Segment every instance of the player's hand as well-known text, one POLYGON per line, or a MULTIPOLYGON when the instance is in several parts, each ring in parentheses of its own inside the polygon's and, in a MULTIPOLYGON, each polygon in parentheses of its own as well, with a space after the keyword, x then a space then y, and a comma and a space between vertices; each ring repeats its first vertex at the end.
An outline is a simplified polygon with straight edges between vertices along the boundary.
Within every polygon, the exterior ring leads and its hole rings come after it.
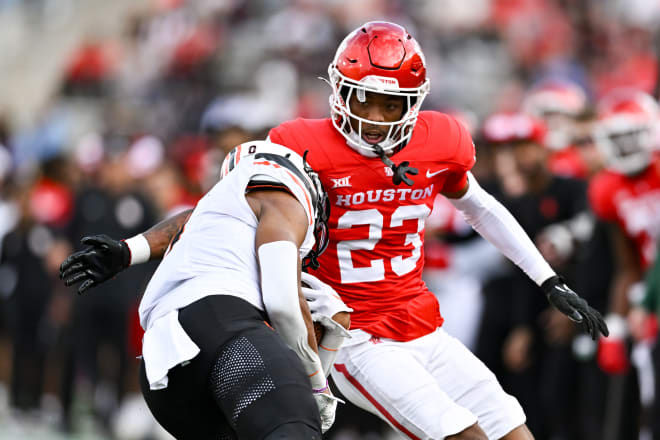
POLYGON ((323 390, 314 390, 313 395, 318 407, 322 426, 322 433, 326 433, 334 423, 337 403, 345 403, 341 400, 331 394, 330 388, 326 386, 323 390))
POLYGON ((351 333, 338 322, 324 315, 318 313, 312 314, 312 318, 315 323, 319 323, 323 328, 323 332, 321 342, 326 348, 330 348, 335 350, 338 349, 346 338, 351 338, 351 333))
POLYGON ((568 228, 559 224, 554 224, 547 227, 537 236, 535 241, 538 249, 546 261, 554 268, 562 266, 570 257, 574 251, 573 238, 568 228))
POLYGON ((545 293, 548 300, 554 307, 574 321, 581 324, 594 341, 600 334, 607 336, 609 332, 608 328, 602 316, 599 312, 588 305, 587 302, 566 285, 560 277, 556 275, 544 281, 541 287, 545 293))
POLYGON ((333 288, 307 273, 302 273, 301 278, 302 283, 308 287, 301 287, 310 310, 312 319, 315 325, 315 332, 319 326, 320 328, 316 335, 319 348, 319 355, 325 376, 328 375, 336 357, 338 351, 345 339, 351 337, 347 329, 350 325, 350 319, 349 312, 353 311, 343 303, 333 288))
POLYGON ((627 331, 625 319, 619 315, 613 314, 609 314, 605 319, 611 332, 608 337, 600 337, 598 344, 597 362, 601 370, 609 374, 622 374, 626 372, 630 366, 625 339, 627 331))
POLYGON ((322 282, 312 275, 304 272, 301 275, 301 281, 309 287, 302 286, 302 291, 307 301, 312 317, 316 314, 323 315, 327 317, 333 317, 340 312, 351 312, 354 310, 346 306, 332 287, 322 282))
POLYGON ((505 340, 502 349, 502 356, 504 364, 510 371, 517 373, 524 371, 530 366, 532 359, 531 352, 531 348, 534 342, 534 335, 531 329, 526 326, 518 326, 511 331, 505 340))
POLYGON ((646 341, 652 341, 657 338, 659 330, 659 322, 657 314, 651 313, 640 306, 634 307, 628 312, 627 321, 629 332, 635 341, 639 342, 646 341))
POLYGON ((105 234, 84 237, 80 242, 90 247, 72 254, 66 258, 60 267, 60 277, 67 287, 79 283, 78 293, 82 294, 87 290, 111 278, 128 266, 131 258, 129 249, 125 242, 112 239, 105 234))

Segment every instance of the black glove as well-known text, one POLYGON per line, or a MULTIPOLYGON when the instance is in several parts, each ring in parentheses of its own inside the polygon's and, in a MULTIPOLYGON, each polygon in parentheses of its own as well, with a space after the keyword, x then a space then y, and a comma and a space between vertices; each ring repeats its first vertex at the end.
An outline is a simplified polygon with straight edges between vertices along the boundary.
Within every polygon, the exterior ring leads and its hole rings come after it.
POLYGON ((84 237, 80 242, 91 247, 72 254, 64 260, 60 267, 60 277, 68 287, 80 282, 78 293, 82 294, 88 289, 97 285, 111 278, 124 269, 129 266, 131 257, 129 249, 125 242, 112 239, 105 234, 84 237))
POLYGON ((393 183, 398 186, 402 181, 408 185, 408 186, 412 186, 415 182, 405 174, 418 175, 418 168, 410 167, 408 161, 404 161, 398 165, 392 167, 394 174, 393 179, 393 183))
POLYGON ((596 340, 601 332, 605 336, 609 336, 609 331, 602 316, 599 312, 588 305, 587 302, 566 285, 561 277, 555 275, 544 282, 541 286, 546 295, 549 302, 556 308, 575 322, 582 324, 587 333, 589 333, 593 340, 596 340))

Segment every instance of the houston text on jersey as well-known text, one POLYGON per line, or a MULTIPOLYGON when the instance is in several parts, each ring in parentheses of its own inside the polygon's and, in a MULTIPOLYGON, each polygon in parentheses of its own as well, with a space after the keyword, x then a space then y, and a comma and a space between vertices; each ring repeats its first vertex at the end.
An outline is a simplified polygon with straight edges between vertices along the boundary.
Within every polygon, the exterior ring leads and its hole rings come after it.
POLYGON ((406 188, 369 190, 365 192, 357 192, 352 194, 342 195, 336 194, 335 206, 349 206, 360 205, 366 201, 371 203, 380 201, 385 202, 413 200, 423 199, 429 197, 433 194, 433 184, 422 189, 418 189, 406 188))

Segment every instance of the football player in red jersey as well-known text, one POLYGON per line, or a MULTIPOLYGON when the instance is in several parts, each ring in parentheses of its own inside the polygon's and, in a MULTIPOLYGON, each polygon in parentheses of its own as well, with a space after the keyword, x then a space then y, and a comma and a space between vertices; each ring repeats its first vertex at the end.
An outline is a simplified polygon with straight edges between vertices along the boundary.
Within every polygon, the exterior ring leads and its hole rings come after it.
MULTIPOLYGON (((419 45, 403 27, 387 22, 369 22, 350 33, 342 42, 329 68, 329 82, 332 88, 330 119, 314 120, 299 119, 281 124, 270 132, 269 139, 301 153, 309 149, 308 162, 317 171, 328 192, 332 207, 328 222, 329 244, 312 273, 335 289, 352 310, 352 339, 340 349, 331 372, 340 391, 354 404, 381 417, 395 429, 410 439, 532 439, 525 425, 525 415, 517 401, 503 391, 493 374, 463 345, 443 331, 438 302, 422 281, 424 222, 438 193, 447 196, 476 230, 494 244, 540 286, 554 306, 585 327, 594 338, 608 331, 599 313, 593 309, 561 280, 544 260, 516 221, 503 206, 481 188, 469 172, 475 161, 475 149, 468 131, 451 116, 432 111, 420 112, 420 107, 429 90, 425 60, 419 45)), ((145 234, 150 246, 161 242, 165 225, 145 234)), ((231 155, 225 159, 228 167, 236 158, 231 155)), ((156 256, 163 251, 157 246, 151 247, 156 256)))
POLYGON ((601 219, 612 223, 612 240, 617 269, 611 286, 609 314, 607 320, 612 330, 610 337, 600 339, 598 359, 601 368, 610 373, 624 373, 628 366, 624 342, 626 331, 625 317, 630 304, 630 297, 636 283, 642 280, 643 274, 653 262, 656 256, 656 245, 660 232, 660 159, 653 154, 655 130, 660 110, 654 98, 640 91, 620 88, 602 99, 597 108, 598 118, 595 129, 595 141, 606 162, 606 168, 593 178, 589 186, 589 198, 593 210, 601 219))
POLYGON ((587 165, 584 161, 576 145, 572 144, 577 118, 587 109, 588 101, 586 95, 580 86, 565 79, 547 79, 535 85, 526 95, 523 101, 523 111, 541 119, 546 123, 548 131, 544 143, 552 152, 548 164, 551 171, 555 174, 568 177, 586 178, 588 173, 587 165))

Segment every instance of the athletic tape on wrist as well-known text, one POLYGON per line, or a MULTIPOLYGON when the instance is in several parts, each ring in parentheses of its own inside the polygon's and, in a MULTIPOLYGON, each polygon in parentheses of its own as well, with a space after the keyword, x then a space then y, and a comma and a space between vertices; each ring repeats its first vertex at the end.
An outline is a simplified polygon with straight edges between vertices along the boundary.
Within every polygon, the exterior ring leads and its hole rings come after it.
POLYGON ((325 386, 321 388, 315 389, 313 387, 313 393, 322 393, 326 392, 329 388, 328 382, 326 378, 325 385, 325 386))
POLYGON ((139 234, 124 241, 129 249, 131 257, 129 265, 140 264, 149 261, 150 257, 150 247, 149 243, 146 238, 143 234, 139 234))

